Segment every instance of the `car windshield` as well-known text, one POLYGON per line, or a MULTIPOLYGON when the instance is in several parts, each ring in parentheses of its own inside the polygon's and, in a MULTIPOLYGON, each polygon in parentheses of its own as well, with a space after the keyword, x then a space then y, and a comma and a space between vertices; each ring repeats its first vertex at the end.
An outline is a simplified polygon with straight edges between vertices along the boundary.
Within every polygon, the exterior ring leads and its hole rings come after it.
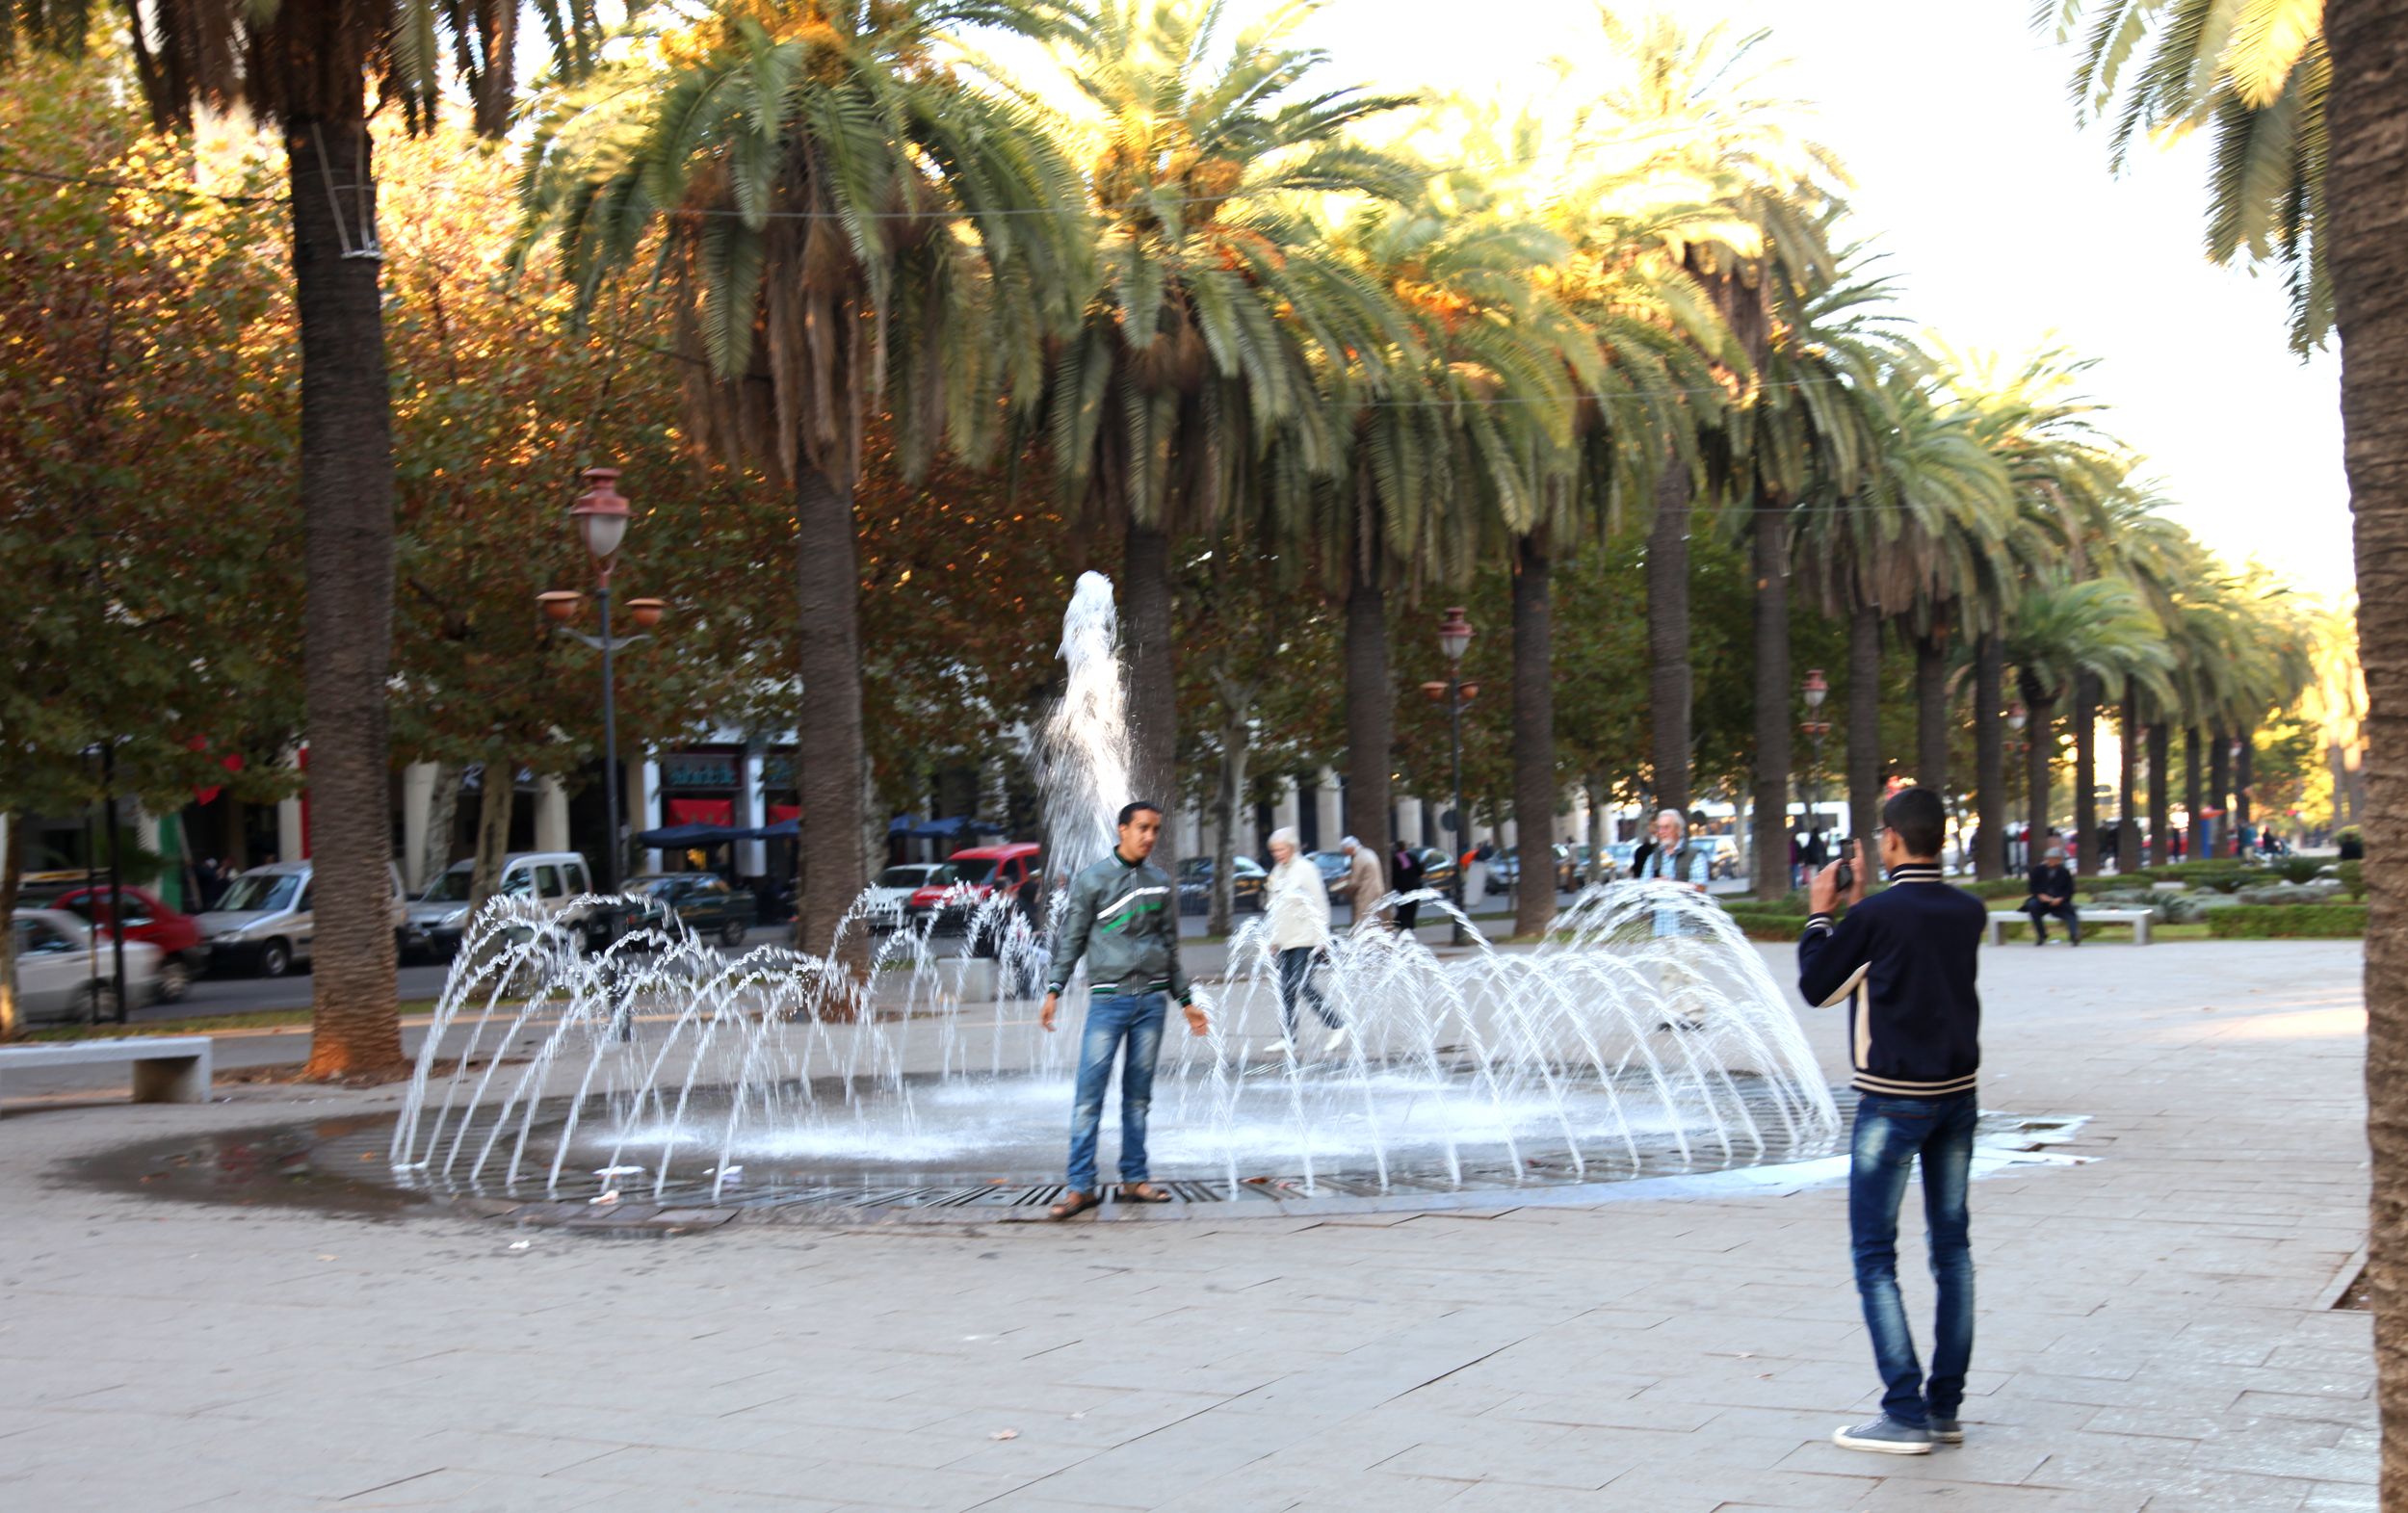
POLYGON ((298 874, 249 874, 237 878, 218 903, 218 910, 224 912, 270 912, 289 908, 298 895, 302 879, 298 874))
POLYGON ((879 874, 876 885, 882 888, 917 888, 929 880, 931 870, 924 865, 889 867, 879 874))
POLYGON ((929 884, 937 886, 967 885, 982 885, 990 881, 999 864, 994 858, 959 859, 940 867, 929 880, 929 884))
POLYGON ((465 903, 469 899, 474 875, 468 868, 445 871, 431 884, 422 896, 422 901, 465 903))

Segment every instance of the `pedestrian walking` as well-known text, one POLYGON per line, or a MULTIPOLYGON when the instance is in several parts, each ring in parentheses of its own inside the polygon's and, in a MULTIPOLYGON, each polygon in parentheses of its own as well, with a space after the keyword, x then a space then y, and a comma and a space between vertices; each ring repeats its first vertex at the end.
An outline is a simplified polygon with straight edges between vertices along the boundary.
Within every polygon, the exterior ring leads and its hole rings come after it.
POLYGON ((1081 1041, 1065 1195, 1049 1210, 1054 1220, 1069 1218, 1101 1203, 1096 1156, 1102 1109, 1115 1058, 1121 1059, 1121 1199, 1128 1202, 1167 1203, 1172 1194, 1151 1181, 1146 1149, 1147 1117, 1168 998, 1177 998, 1191 1034, 1203 1037, 1211 1026, 1196 1004, 1178 954, 1178 916, 1172 880, 1148 860, 1161 832, 1162 815, 1157 805, 1142 800, 1125 804, 1118 816, 1114 851, 1079 873, 1070 885, 1047 975, 1047 991, 1039 1021, 1048 1033, 1055 1030, 1060 995, 1084 956, 1090 974, 1089 1003, 1081 1041))
POLYGON ((1275 954, 1279 979, 1282 1022, 1282 1050, 1295 1055, 1298 1001, 1306 1003, 1331 1032, 1330 1050, 1343 1046, 1347 1025, 1310 979, 1314 968, 1326 952, 1331 933, 1331 912, 1325 884, 1318 868, 1301 854, 1296 830, 1282 827, 1271 834, 1269 849, 1273 863, 1267 881, 1265 906, 1269 942, 1275 954))
POLYGON ((1342 841, 1342 848, 1348 860, 1348 889, 1352 910, 1352 924, 1358 928, 1376 916, 1378 902, 1388 892, 1382 876, 1378 858, 1349 834, 1342 841))
POLYGON ((1885 1392, 1880 1418, 1833 1433, 1842 1448, 1891 1454, 1920 1454, 1965 1438, 1959 1418, 1975 1332, 1974 1277, 1967 1198, 1973 1138, 1978 1114, 1979 1003, 1975 980, 1987 906, 1943 880, 1939 858, 1946 812, 1936 792, 1919 787, 1903 789, 1883 804, 1879 853, 1892 886, 1868 899, 1869 855, 1856 844, 1852 883, 1843 899, 1837 862, 1818 873, 1810 886, 1810 912, 1798 949, 1800 991, 1809 1004, 1847 1006, 1853 1084, 1860 1094, 1850 1154, 1849 1216, 1856 1286, 1885 1392), (1937 1296, 1930 1373, 1924 1375, 1898 1286, 1897 1226, 1906 1184, 1920 1161, 1928 1245, 1937 1296))
MULTIPOLYGON (((1660 985, 1671 1011, 1660 1030, 1692 1030, 1704 1027, 1703 993, 1707 978, 1691 958, 1697 948, 1691 943, 1708 936, 1709 927, 1683 908, 1665 902, 1653 909, 1653 938, 1664 944, 1661 950, 1660 985)), ((1661 809, 1654 822, 1653 848, 1634 874, 1638 880, 1667 883, 1703 894, 1711 877, 1714 848, 1711 842, 1693 842, 1688 838, 1687 818, 1677 808, 1661 809)))
POLYGON ((2052 916, 2064 920, 2072 946, 2080 947, 2081 922, 2073 901, 2075 888, 2072 873, 2066 866, 2063 846, 2053 843, 2043 861, 2028 872, 2029 896, 2022 909, 2034 921, 2035 946, 2044 946, 2048 941, 2047 919, 2052 916))
MULTIPOLYGON (((1412 895, 1424 886, 1426 869, 1417 854, 1401 840, 1398 840, 1391 857, 1392 875, 1395 889, 1400 895, 1412 895)), ((1417 924, 1419 901, 1408 898, 1396 906, 1396 926, 1401 934, 1413 935, 1417 924)))

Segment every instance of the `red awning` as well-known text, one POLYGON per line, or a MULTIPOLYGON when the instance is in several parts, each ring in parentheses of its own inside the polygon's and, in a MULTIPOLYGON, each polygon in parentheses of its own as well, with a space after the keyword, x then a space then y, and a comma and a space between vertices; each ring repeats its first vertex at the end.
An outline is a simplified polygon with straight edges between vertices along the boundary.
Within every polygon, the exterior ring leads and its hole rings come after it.
POLYGON ((731 799, 671 798, 667 800, 669 822, 674 824, 708 824, 732 827, 734 803, 731 799))
POLYGON ((801 813, 800 805, 768 804, 768 823, 777 823, 789 820, 798 820, 801 813))

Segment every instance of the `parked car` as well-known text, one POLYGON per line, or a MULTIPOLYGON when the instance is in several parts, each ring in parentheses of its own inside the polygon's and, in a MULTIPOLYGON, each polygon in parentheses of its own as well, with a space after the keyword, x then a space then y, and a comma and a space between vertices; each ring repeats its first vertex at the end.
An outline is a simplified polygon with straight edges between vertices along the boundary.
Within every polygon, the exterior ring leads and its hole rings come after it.
POLYGON ((1451 893, 1458 869, 1457 862, 1439 848, 1423 848, 1416 853, 1425 868, 1422 887, 1443 893, 1451 893))
MULTIPOLYGON (((118 1008, 114 978, 116 952, 107 940, 97 938, 78 916, 61 909, 19 908, 12 918, 18 1010, 25 1019, 97 1020, 117 1018, 118 1008)), ((150 1002, 155 994, 160 950, 146 943, 129 938, 123 946, 126 992, 129 1007, 150 1002)))
POLYGON ((1342 850, 1317 850, 1306 854, 1306 859, 1311 862, 1322 874, 1327 893, 1333 904, 1346 902, 1349 897, 1348 882, 1349 862, 1342 850))
POLYGON ((652 874, 629 879, 623 891, 649 900, 643 910, 635 914, 628 924, 639 926, 674 913, 695 936, 718 937, 725 946, 742 947, 757 917, 757 900, 748 892, 737 892, 714 873, 652 874))
POLYGON ((894 930, 903 925, 909 900, 918 890, 929 884, 942 864, 914 863, 890 866, 881 872, 868 890, 863 907, 868 924, 875 930, 894 930))
MULTIPOLYGON (((1180 905, 1182 913, 1203 913, 1209 910, 1214 863, 1212 857, 1188 857, 1181 861, 1178 881, 1180 905)), ((1242 912, 1263 910, 1267 872, 1252 858, 1239 853, 1233 857, 1232 875, 1235 908, 1242 912)))
MULTIPOLYGON (((473 859, 456 863, 431 882, 419 899, 406 905, 401 940, 403 952, 445 960, 457 952, 465 934, 474 871, 473 859)), ((496 888, 496 896, 539 899, 549 914, 565 916, 574 898, 591 891, 584 856, 574 852, 527 852, 506 855, 496 888)), ((589 923, 598 929, 604 922, 595 917, 589 923)), ((589 923, 583 914, 573 923, 589 923)))
MULTIPOLYGON (((118 890, 122 906, 122 929, 126 939, 155 947, 159 953, 154 1002, 176 1002, 185 997, 192 980, 206 969, 209 952, 195 918, 169 907, 145 888, 124 887, 118 890)), ((70 912, 90 926, 105 925, 111 912, 111 889, 84 884, 50 900, 47 906, 70 912)))
POLYGON ((957 851, 908 897, 904 908, 904 924, 916 927, 929 921, 937 931, 963 928, 978 906, 999 891, 1015 895, 1040 873, 1038 863, 1041 848, 1034 843, 1012 843, 957 851))
MULTIPOLYGON (((314 926, 312 890, 313 863, 305 861, 264 865, 243 873, 228 887, 216 907, 194 918, 208 948, 212 970, 235 970, 249 965, 265 977, 279 977, 309 962, 314 926)), ((388 865, 391 894, 391 923, 398 939, 404 927, 406 903, 398 868, 388 865)))

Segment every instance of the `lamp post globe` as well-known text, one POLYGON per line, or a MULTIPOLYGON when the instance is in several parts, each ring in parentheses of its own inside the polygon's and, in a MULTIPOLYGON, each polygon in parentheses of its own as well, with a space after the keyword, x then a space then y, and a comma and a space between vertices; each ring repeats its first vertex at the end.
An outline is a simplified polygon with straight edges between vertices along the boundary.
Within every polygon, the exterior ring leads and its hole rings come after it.
POLYGON ((1462 607, 1448 607, 1438 630, 1440 649, 1450 664, 1445 692, 1450 715, 1453 801, 1450 853, 1455 864, 1451 886, 1454 907, 1453 942, 1459 946, 1467 943, 1462 912, 1464 900, 1464 856, 1468 829, 1463 798, 1462 772, 1462 715, 1468 691, 1461 680, 1461 662, 1475 634, 1462 607))
POLYGON ((611 561, 623 542, 632 515, 631 503, 615 488, 621 472, 615 468, 594 467, 583 471, 588 489, 574 504, 569 512, 581 539, 606 581, 611 561))

